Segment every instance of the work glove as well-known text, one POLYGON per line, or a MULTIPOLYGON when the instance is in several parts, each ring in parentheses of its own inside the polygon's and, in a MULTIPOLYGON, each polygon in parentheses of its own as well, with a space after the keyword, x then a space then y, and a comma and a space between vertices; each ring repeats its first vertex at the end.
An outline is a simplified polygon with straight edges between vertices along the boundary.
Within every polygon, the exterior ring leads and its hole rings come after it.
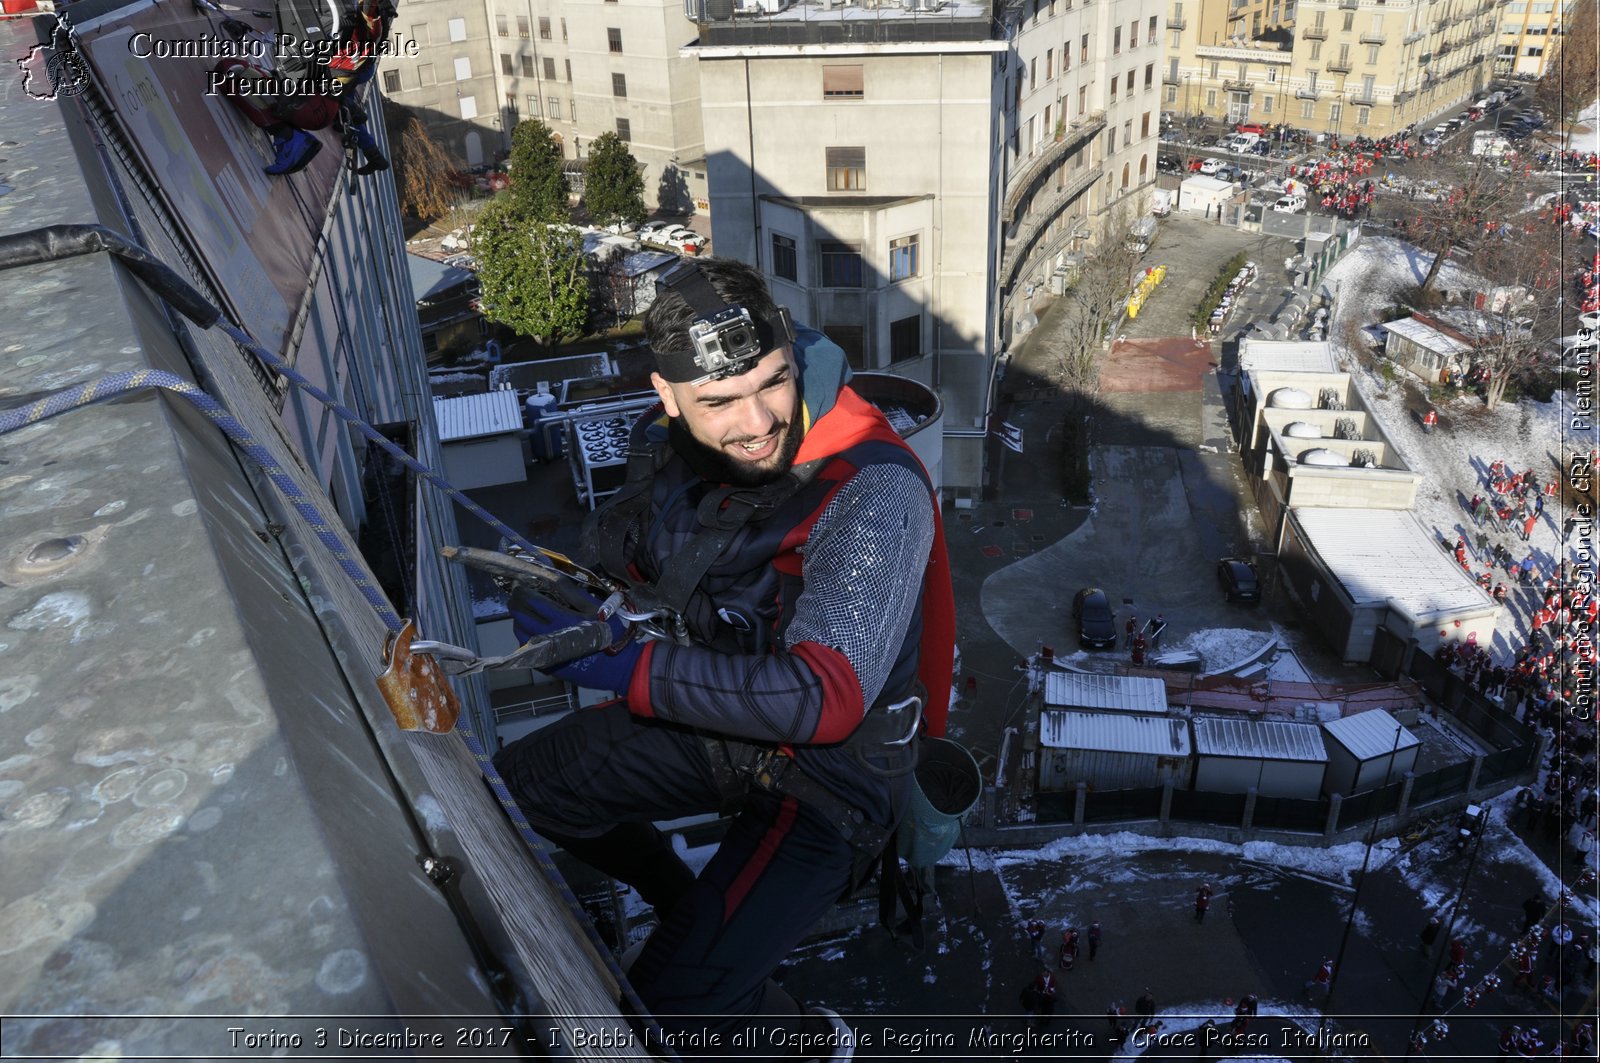
MULTIPOLYGON (((545 673, 584 687, 626 694, 634 670, 643 652, 644 642, 628 636, 627 624, 614 616, 608 621, 613 633, 612 647, 544 670, 545 673)), ((537 637, 597 619, 600 602, 589 599, 592 605, 586 614, 570 610, 519 586, 512 594, 509 605, 515 636, 520 646, 537 637)))

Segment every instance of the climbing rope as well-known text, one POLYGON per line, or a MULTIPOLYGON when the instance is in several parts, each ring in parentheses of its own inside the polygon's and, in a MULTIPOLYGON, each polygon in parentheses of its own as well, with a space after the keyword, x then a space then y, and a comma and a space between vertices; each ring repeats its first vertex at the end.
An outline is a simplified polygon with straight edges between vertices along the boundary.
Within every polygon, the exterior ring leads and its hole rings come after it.
MULTIPOLYGON (((220 311, 169 267, 113 230, 100 225, 59 225, 0 238, 0 270, 60 260, 103 250, 113 254, 188 319, 204 329, 218 327, 235 342, 465 508, 514 543, 535 554, 543 553, 499 520, 255 341, 246 331, 224 320, 220 311)), ((171 372, 149 369, 111 374, 82 385, 62 389, 0 413, 0 437, 67 413, 150 388, 183 397, 263 472, 289 504, 304 519, 393 635, 402 631, 402 619, 318 507, 282 465, 217 398, 171 372)), ((626 1002, 647 1026, 659 1051, 675 1059, 657 1022, 652 1018, 498 772, 484 746, 470 726, 458 719, 455 728, 505 813, 521 835, 537 865, 575 917, 618 986, 626 1002)))

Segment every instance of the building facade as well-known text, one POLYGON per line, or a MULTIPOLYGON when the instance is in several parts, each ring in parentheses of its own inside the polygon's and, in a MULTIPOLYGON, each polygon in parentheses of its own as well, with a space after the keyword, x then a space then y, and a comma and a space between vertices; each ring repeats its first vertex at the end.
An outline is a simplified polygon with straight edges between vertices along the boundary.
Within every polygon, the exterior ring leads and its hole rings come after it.
MULTIPOLYGON (((623 139, 644 169, 646 205, 685 214, 704 202, 704 172, 697 69, 693 61, 678 54, 681 46, 693 38, 696 29, 672 0, 488 0, 466 4, 413 0, 396 21, 397 35, 417 43, 416 56, 397 55, 380 75, 386 96, 417 111, 433 135, 467 167, 493 162, 509 149, 510 131, 524 118, 540 118, 555 132, 569 161, 581 161, 594 137, 612 131, 623 139)), ((572 175, 581 182, 581 165, 575 165, 572 175)))
POLYGON ((1497 17, 1495 0, 1301 0, 1281 4, 1264 0, 1234 6, 1225 0, 1189 0, 1172 4, 1164 81, 1168 108, 1190 114, 1203 114, 1230 122, 1281 123, 1319 133, 1381 137, 1409 125, 1417 125, 1485 90, 1494 72, 1491 60, 1497 17))
POLYGON ((700 65, 713 244, 719 253, 757 263, 796 316, 839 341, 857 368, 887 370, 935 387, 944 403, 944 480, 958 489, 980 484, 996 356, 1010 342, 1013 324, 1058 264, 1140 213, 1153 182, 1158 115, 1159 9, 1153 0, 1119 0, 1110 4, 1028 3, 996 13, 984 4, 920 0, 921 8, 804 5, 787 9, 779 4, 733 20, 708 7, 691 54, 700 65))
POLYGON ((1548 56, 1554 53, 1575 0, 1517 0, 1502 5, 1499 11, 1498 45, 1494 63, 1495 74, 1502 77, 1511 76, 1533 79, 1542 77, 1548 56))

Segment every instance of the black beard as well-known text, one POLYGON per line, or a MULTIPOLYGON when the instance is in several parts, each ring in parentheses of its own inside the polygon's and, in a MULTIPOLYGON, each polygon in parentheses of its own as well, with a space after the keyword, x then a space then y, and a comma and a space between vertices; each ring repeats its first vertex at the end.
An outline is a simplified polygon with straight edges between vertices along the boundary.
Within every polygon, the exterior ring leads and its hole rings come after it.
POLYGON ((681 418, 669 418, 669 443, 698 477, 709 482, 746 487, 758 487, 774 482, 788 473, 804 436, 792 418, 785 427, 779 445, 779 463, 770 469, 753 467, 699 441, 683 424, 681 418))

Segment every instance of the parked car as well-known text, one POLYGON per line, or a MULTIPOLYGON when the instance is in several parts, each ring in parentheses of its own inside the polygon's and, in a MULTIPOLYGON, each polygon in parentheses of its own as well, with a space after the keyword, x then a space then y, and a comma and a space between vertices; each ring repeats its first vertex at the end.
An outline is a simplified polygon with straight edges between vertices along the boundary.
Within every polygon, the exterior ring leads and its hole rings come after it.
POLYGON ((1228 602, 1259 603, 1261 598, 1260 586, 1254 566, 1250 561, 1240 558, 1225 558, 1220 561, 1217 567, 1217 578, 1228 602))
POLYGON ((1306 206, 1306 201, 1304 197, 1299 195, 1285 195, 1274 202, 1271 209, 1276 212, 1291 214, 1304 213, 1306 206))
POLYGON ((671 232, 659 238, 657 242, 662 243, 680 252, 695 255, 699 254, 709 242, 703 235, 687 229, 679 229, 671 232))
POLYGON ((646 222, 637 228, 637 236, 642 240, 652 240, 676 228, 681 228, 680 223, 663 220, 646 222))
POLYGON ((1205 162, 1215 160, 1209 160, 1202 158, 1196 157, 1189 160, 1188 169, 1190 173, 1200 172, 1205 162))
POLYGON ((1216 174, 1223 164, 1220 160, 1213 158, 1207 158, 1202 161, 1198 171, 1203 175, 1211 176, 1216 174))
POLYGON ((1175 174, 1183 172, 1183 162, 1179 156, 1168 153, 1158 155, 1156 167, 1158 172, 1175 174))
POLYGON ((1256 123, 1240 123, 1235 125, 1234 129, 1235 133, 1242 134, 1253 134, 1265 136, 1268 132, 1268 128, 1264 125, 1256 123))
POLYGON ((1080 645, 1087 649, 1115 649, 1117 640, 1113 612, 1108 597, 1102 589, 1086 587, 1078 591, 1073 600, 1072 615, 1078 626, 1078 637, 1080 645))

